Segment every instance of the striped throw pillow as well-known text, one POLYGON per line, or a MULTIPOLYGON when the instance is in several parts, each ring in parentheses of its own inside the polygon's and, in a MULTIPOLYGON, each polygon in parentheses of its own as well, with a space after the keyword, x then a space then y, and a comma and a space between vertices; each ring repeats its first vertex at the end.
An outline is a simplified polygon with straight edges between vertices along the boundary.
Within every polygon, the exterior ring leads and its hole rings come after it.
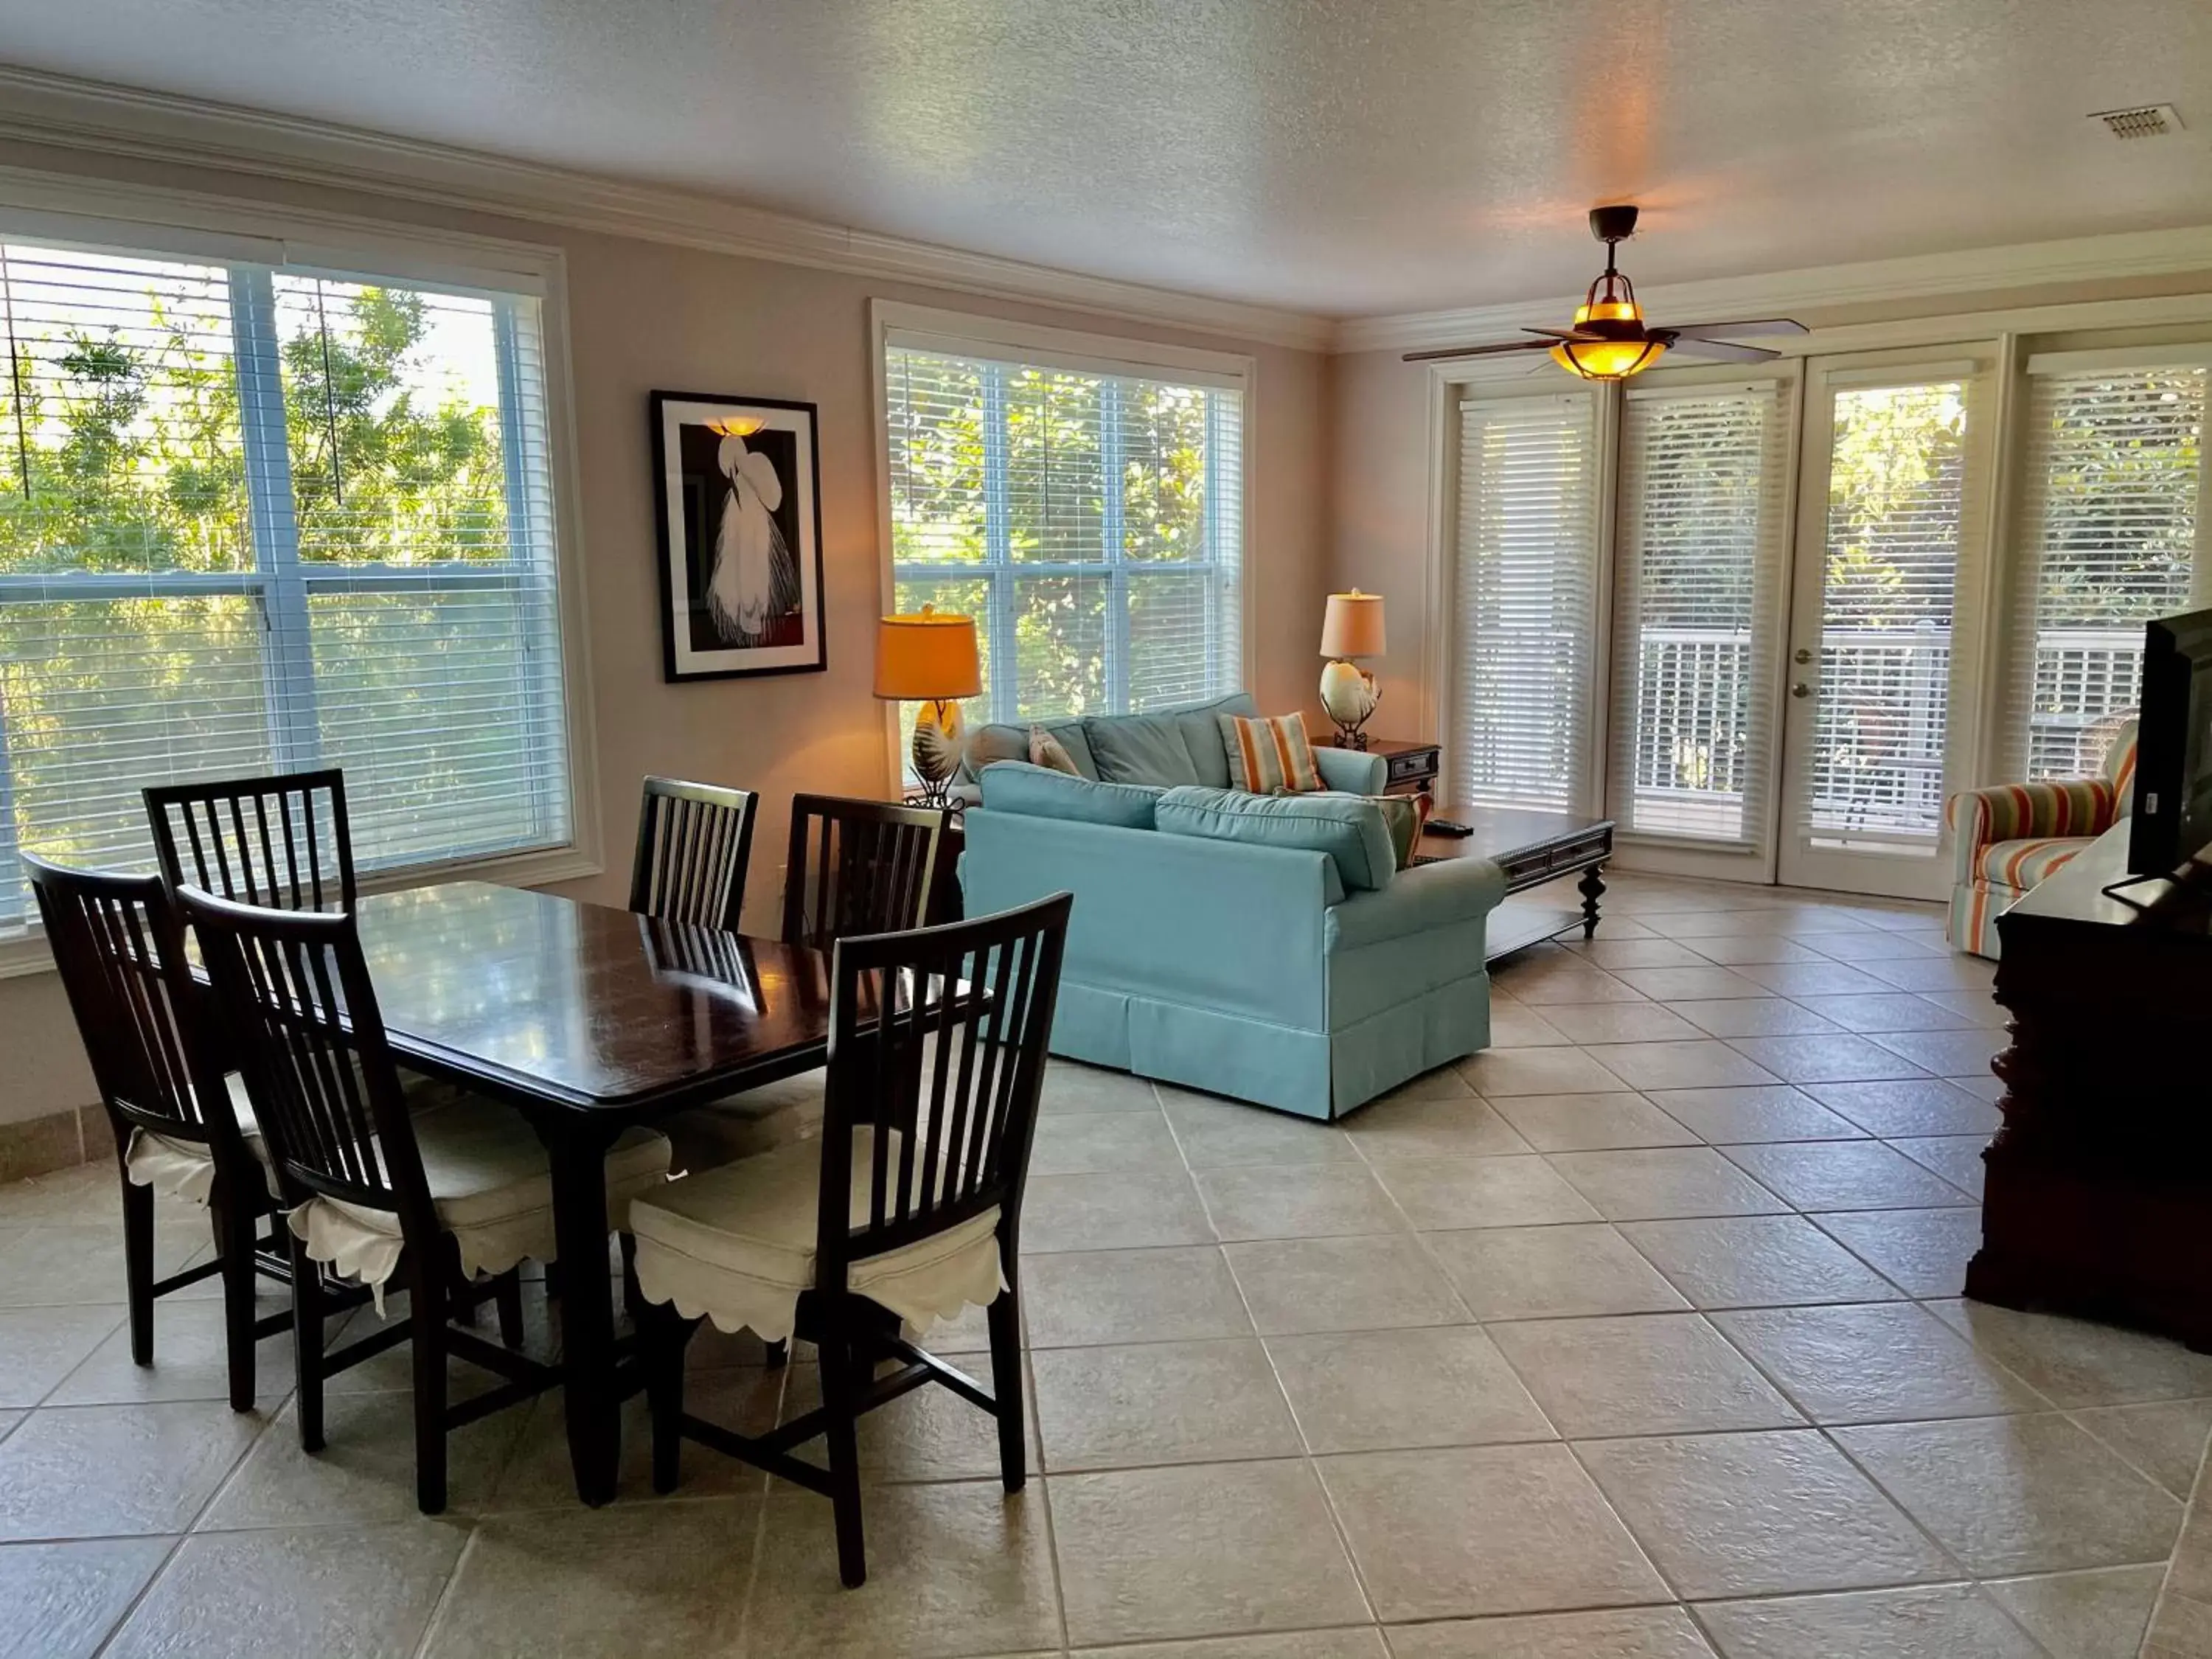
POLYGON ((1218 716, 1235 787, 1249 793, 1270 795, 1318 792, 1323 788, 1301 714, 1283 716, 1257 719, 1224 714, 1218 716))

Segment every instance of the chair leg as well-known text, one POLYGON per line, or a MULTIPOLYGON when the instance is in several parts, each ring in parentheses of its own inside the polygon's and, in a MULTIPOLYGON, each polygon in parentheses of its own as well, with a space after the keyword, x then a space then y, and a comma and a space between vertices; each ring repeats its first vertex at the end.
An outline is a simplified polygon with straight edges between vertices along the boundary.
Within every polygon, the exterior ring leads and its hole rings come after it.
POLYGON ((246 1412, 253 1409, 256 1372, 254 1216, 225 1201, 215 1206, 216 1225, 221 1243, 230 1404, 234 1412, 246 1412))
POLYGON ((304 1241, 291 1237, 287 1246, 292 1271, 297 1418, 301 1449, 311 1454, 321 1450, 325 1444, 324 1418, 325 1290, 320 1265, 307 1256, 304 1241))
POLYGON ((624 1231, 617 1235, 622 1264, 623 1309, 635 1325, 644 1317, 641 1310, 646 1306, 637 1279, 635 1267, 637 1245, 635 1235, 624 1231))
POLYGON ((501 1275, 495 1285, 494 1292, 501 1342, 509 1349, 519 1350, 525 1345, 525 1328, 521 1284, 519 1267, 501 1275))
POLYGON ((141 1367, 152 1364, 154 1353, 154 1195, 151 1188, 131 1182, 125 1176, 122 1188, 127 1298, 133 1362, 141 1367))
POLYGON ((841 1580, 847 1588, 857 1588, 866 1582, 866 1569, 860 1487, 857 1466, 856 1398, 860 1383, 851 1334, 845 1324, 842 1310, 830 1314, 817 1346, 821 1383, 827 1422, 826 1438, 841 1580))
POLYGON ((789 1341, 782 1340, 765 1343, 765 1366, 771 1370, 781 1369, 787 1364, 789 1357, 789 1341))
POLYGON ((447 1504, 447 1327, 450 1311, 450 1277, 457 1265, 448 1258, 416 1264, 410 1278, 410 1328, 418 1509, 425 1515, 441 1514, 447 1504))
POLYGON ((987 1309, 992 1370, 1004 1489, 1010 1493, 1021 1492, 1025 1483, 1026 1467, 1024 1392, 1019 1335, 1019 1304, 1016 1268, 1010 1263, 1005 1271, 1008 1285, 987 1309))
POLYGON ((679 1483, 685 1353, 699 1322, 684 1318, 672 1304, 646 1304, 640 1323, 646 1367, 646 1382, 652 1430, 653 1480, 655 1492, 665 1495, 674 1492, 679 1483))

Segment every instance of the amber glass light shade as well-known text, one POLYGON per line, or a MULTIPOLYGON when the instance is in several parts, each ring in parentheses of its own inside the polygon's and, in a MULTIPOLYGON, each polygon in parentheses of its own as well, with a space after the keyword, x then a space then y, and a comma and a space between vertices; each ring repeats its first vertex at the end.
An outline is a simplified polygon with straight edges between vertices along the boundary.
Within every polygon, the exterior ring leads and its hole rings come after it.
POLYGON ((919 613, 889 616, 879 619, 875 659, 874 696, 887 700, 945 701, 977 696, 981 690, 979 654, 974 619, 967 616, 938 612, 927 605, 919 613))
MULTIPOLYGON (((1550 356, 1561 368, 1588 380, 1622 380, 1652 367, 1667 350, 1662 342, 1641 338, 1560 343, 1551 349, 1550 356)), ((1593 322, 1642 325, 1640 307, 1632 300, 1590 302, 1577 307, 1575 322, 1577 326, 1593 322)))

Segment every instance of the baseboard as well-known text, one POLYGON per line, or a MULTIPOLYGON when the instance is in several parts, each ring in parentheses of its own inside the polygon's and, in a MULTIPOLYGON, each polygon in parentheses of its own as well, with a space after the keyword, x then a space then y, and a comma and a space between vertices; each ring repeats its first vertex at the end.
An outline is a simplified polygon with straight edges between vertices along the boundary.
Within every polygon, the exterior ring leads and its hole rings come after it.
POLYGON ((60 1111, 14 1122, 0 1122, 0 1184, 77 1165, 90 1158, 112 1152, 112 1132, 103 1108, 97 1105, 60 1111))

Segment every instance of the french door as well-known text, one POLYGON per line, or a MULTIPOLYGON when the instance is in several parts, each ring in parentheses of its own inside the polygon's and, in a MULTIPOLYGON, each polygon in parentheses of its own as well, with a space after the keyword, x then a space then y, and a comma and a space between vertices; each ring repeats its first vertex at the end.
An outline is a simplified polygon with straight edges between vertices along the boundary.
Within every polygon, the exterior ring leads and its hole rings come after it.
POLYGON ((1820 358, 1808 362, 1785 660, 1778 875, 1783 884, 1912 898, 1941 898, 1950 883, 1942 843, 1944 804, 1972 751, 1986 610, 1981 601, 1990 483, 1984 404, 1993 376, 1983 358, 1934 361, 1820 358))

